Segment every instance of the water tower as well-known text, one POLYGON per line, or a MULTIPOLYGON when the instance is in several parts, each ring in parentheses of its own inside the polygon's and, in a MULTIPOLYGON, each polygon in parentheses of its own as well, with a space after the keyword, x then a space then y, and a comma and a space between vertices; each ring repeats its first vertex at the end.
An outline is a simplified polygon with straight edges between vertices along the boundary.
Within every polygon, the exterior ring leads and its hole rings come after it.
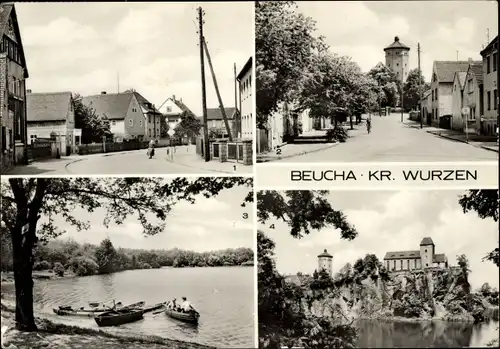
POLYGON ((318 256, 318 272, 322 270, 325 270, 331 278, 332 276, 332 261, 333 257, 332 255, 328 253, 326 249, 324 249, 324 252, 319 255, 318 256))
POLYGON ((396 36, 393 43, 384 49, 385 53, 385 59, 387 67, 394 71, 397 76, 398 80, 405 82, 408 76, 409 72, 409 55, 410 47, 407 46, 400 42, 399 38, 400 37, 396 36))

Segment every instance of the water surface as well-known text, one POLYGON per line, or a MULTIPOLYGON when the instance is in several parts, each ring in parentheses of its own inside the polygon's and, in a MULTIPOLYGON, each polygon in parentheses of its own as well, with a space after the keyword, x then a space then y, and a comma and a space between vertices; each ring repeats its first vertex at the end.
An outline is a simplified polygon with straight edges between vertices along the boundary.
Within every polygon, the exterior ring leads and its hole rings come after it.
MULTIPOLYGON (((200 322, 197 327, 168 317, 163 313, 155 315, 151 313, 144 315, 144 320, 116 327, 104 328, 108 331, 128 334, 132 332, 200 343, 220 347, 254 347, 254 282, 253 267, 221 267, 219 268, 169 268, 126 271, 112 274, 39 281, 35 281, 34 292, 36 311, 44 313, 44 316, 52 319, 57 317, 57 321, 78 326, 97 328, 95 321, 91 318, 56 316, 51 309, 61 305, 74 305, 87 306, 88 302, 95 301, 116 302, 121 301, 124 305, 144 300, 148 304, 154 304, 175 298, 179 299, 185 295, 201 314, 200 322)), ((1 289, 12 294, 14 285, 7 285, 1 289)))

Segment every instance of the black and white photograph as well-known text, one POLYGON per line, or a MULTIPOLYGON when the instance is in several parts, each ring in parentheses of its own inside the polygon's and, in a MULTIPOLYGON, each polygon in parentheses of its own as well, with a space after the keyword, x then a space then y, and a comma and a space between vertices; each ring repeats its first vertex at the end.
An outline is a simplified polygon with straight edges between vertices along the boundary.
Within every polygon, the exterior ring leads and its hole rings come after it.
POLYGON ((497 53, 498 31, 498 7, 496 1, 301 1, 294 2, 257 1, 256 6, 256 142, 257 162, 319 163, 328 162, 414 162, 498 161, 498 120, 500 111, 498 93, 499 57, 497 53))
POLYGON ((322 191, 269 191, 257 191, 258 241, 258 292, 259 348, 428 348, 499 347, 499 307, 498 190, 322 191))
POLYGON ((104 349, 129 348, 178 348, 193 349, 216 348, 252 348, 256 342, 254 247, 255 243, 253 197, 253 182, 252 178, 234 177, 115 178, 111 177, 47 177, 41 178, 11 177, 1 181, 1 306, 2 348, 100 348, 104 349))
POLYGON ((0 113, 2 132, 1 174, 14 175, 86 175, 251 173, 253 168, 254 105, 253 100, 254 9, 253 2, 230 3, 212 2, 103 3, 95 2, 11 3, 1 2, 0 10, 0 113))

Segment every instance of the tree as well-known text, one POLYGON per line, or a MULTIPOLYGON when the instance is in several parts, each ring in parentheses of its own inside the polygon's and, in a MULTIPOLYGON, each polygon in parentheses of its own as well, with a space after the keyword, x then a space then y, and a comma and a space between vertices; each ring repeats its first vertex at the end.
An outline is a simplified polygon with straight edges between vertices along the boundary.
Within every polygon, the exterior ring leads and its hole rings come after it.
POLYGON ((313 52, 325 48, 322 39, 314 37, 315 23, 312 19, 296 12, 297 7, 293 1, 257 1, 255 5, 255 24, 256 32, 255 36, 256 58, 256 88, 257 96, 256 115, 257 127, 261 128, 266 125, 268 116, 277 110, 280 103, 293 101, 295 95, 301 91, 301 82, 312 62, 313 52))
POLYGON ((98 248, 95 253, 96 261, 99 267, 99 273, 103 274, 111 273, 117 270, 118 264, 118 256, 116 251, 112 243, 109 238, 103 240, 98 248))
MULTIPOLYGON (((63 233, 54 220, 57 215, 79 230, 90 229, 88 222, 76 219, 73 214, 74 210, 79 207, 91 213, 100 208, 106 211, 103 223, 106 227, 111 223, 120 224, 128 217, 132 215, 138 219, 143 228, 143 235, 154 235, 164 230, 167 217, 175 203, 182 200, 194 203, 196 194, 208 197, 216 195, 222 190, 231 188, 236 185, 253 186, 252 178, 225 177, 221 178, 204 177, 191 180, 184 178, 177 178, 168 181, 162 178, 12 178, 1 182, 1 213, 2 225, 9 231, 12 243, 16 301, 16 328, 26 331, 37 330, 33 313, 33 287, 32 272, 34 259, 33 250, 37 243, 45 241, 63 233)), ((242 205, 253 201, 253 194, 251 190, 246 196, 242 205)))
POLYGON ((304 87, 299 98, 300 109, 305 110, 309 110, 310 117, 317 118, 326 117, 331 119, 335 123, 346 121, 348 115, 352 115, 352 110, 354 103, 355 96, 360 94, 362 74, 359 66, 348 57, 335 55, 328 52, 324 52, 314 55, 314 59, 310 73, 304 81, 304 87))
POLYGON ((64 274, 65 270, 63 265, 60 263, 58 262, 54 264, 54 266, 53 270, 56 275, 60 277, 64 276, 64 274))
POLYGON ((406 81, 404 85, 403 96, 404 94, 404 107, 407 109, 415 109, 418 107, 420 99, 423 93, 430 88, 430 84, 425 82, 425 80, 421 72, 417 67, 416 69, 410 70, 406 81))
MULTIPOLYGON (((499 211, 498 190, 487 189, 485 190, 470 190, 465 194, 460 197, 459 201, 464 213, 471 211, 476 211, 478 215, 481 219, 492 218, 494 222, 498 222, 499 215, 499 211)), ((500 267, 499 254, 499 248, 497 247, 485 256, 483 260, 488 260, 500 267)))
POLYGON ((98 143, 102 141, 103 137, 108 137, 111 135, 110 126, 110 122, 106 115, 99 116, 94 109, 88 106, 84 105, 82 101, 84 99, 79 94, 73 95, 73 104, 75 120, 75 128, 82 130, 81 142, 84 144, 88 144, 94 142, 98 143))
POLYGON ((377 84, 377 87, 379 91, 379 104, 381 107, 392 106, 396 106, 398 102, 398 98, 399 90, 397 83, 397 77, 395 73, 389 68, 381 63, 379 63, 367 73, 377 84))
POLYGON ((184 111, 181 116, 181 122, 176 125, 175 130, 175 135, 178 135, 180 137, 187 137, 191 139, 194 138, 200 134, 200 130, 202 126, 200 121, 194 114, 184 111))
MULTIPOLYGON (((303 290, 297 285, 291 284, 275 269, 274 252, 275 243, 259 230, 258 235, 258 275, 259 339, 261 347, 279 348, 285 342, 292 346, 303 336, 318 336, 323 339, 319 340, 327 347, 342 347, 339 343, 335 344, 331 341, 340 342, 350 347, 352 340, 352 331, 336 331, 341 327, 331 324, 327 326, 321 322, 325 319, 312 319, 306 317, 303 302, 306 297, 303 290), (322 333, 315 331, 318 327, 326 330, 322 333)), ((310 234, 312 230, 319 230, 331 225, 340 231, 341 237, 350 240, 354 239, 357 235, 357 231, 348 223, 344 214, 332 207, 325 197, 328 191, 258 191, 257 196, 257 216, 260 223, 265 224, 271 217, 287 223, 290 228, 290 233, 293 237, 298 238, 310 234)), ((331 286, 331 278, 327 275, 325 286, 331 286)), ((316 278, 319 278, 319 273, 315 272, 316 278)), ((318 342, 316 337, 314 343, 318 342)))
POLYGON ((161 116, 160 119, 160 136, 163 138, 168 136, 169 126, 167 119, 165 116, 161 116))

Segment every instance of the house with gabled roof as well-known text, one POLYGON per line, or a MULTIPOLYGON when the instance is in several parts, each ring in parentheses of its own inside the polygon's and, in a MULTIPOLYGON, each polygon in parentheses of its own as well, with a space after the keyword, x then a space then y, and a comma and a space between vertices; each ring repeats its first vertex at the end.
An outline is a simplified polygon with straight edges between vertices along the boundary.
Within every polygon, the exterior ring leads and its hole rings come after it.
POLYGON ((175 129, 177 125, 181 122, 181 117, 185 114, 190 115, 196 119, 196 115, 183 103, 182 98, 177 100, 175 94, 166 100, 163 107, 161 108, 167 124, 169 129, 175 129))
POLYGON ((464 92, 464 88, 467 72, 455 72, 452 91, 452 129, 459 131, 463 131, 464 125, 462 113, 464 92))
POLYGON ((497 78, 497 69, 500 69, 498 66, 498 35, 480 52, 483 60, 483 84, 484 88, 483 99, 484 110, 482 126, 483 135, 489 136, 496 135, 498 136, 498 127, 497 120, 499 100, 498 101, 497 78))
POLYGON ((28 148, 27 139, 26 114, 26 80, 29 76, 26 61, 18 20, 14 3, 0 2, 0 121, 1 127, 0 140, 1 144, 0 163, 0 169, 3 174, 18 164, 27 164, 27 152, 28 148))
POLYGON ((32 93, 29 89, 26 96, 27 100, 27 125, 28 143, 33 144, 37 139, 46 138, 57 139, 59 142, 61 155, 69 155, 72 145, 80 143, 77 140, 75 144, 73 132, 75 125, 75 119, 72 92, 32 93))
POLYGON ((463 106, 468 108, 469 112, 466 119, 467 123, 467 128, 465 128, 465 121, 464 124, 464 131, 471 133, 481 134, 481 118, 484 114, 483 96, 484 92, 483 87, 483 66, 482 62, 471 62, 467 71, 464 84, 463 106))
POLYGON ((431 121, 432 125, 439 126, 440 118, 444 116, 452 116, 452 91, 454 78, 456 72, 467 72, 471 60, 469 61, 434 61, 431 84, 431 96, 432 100, 431 121))
POLYGON ((433 240, 429 237, 424 237, 421 242, 419 250, 395 251, 391 252, 387 252, 384 258, 384 265, 388 271, 397 271, 422 270, 422 269, 435 267, 440 268, 448 268, 448 260, 445 254, 435 254, 435 246, 433 240))
POLYGON ((95 110, 96 114, 102 117, 106 117, 110 122, 110 130, 113 135, 115 142, 119 142, 131 140, 147 140, 160 138, 160 125, 161 113, 155 108, 156 107, 140 94, 134 90, 128 90, 122 93, 110 93, 102 92, 98 95, 86 96, 82 98, 82 103, 87 106, 95 110))
MULTIPOLYGON (((223 138, 228 138, 229 136, 227 132, 222 112, 220 108, 207 108, 207 123, 209 134, 214 133, 223 138)), ((225 113, 228 120, 231 133, 233 138, 237 138, 238 134, 235 134, 235 130, 237 130, 236 123, 238 119, 238 109, 233 107, 225 108, 225 113)))

